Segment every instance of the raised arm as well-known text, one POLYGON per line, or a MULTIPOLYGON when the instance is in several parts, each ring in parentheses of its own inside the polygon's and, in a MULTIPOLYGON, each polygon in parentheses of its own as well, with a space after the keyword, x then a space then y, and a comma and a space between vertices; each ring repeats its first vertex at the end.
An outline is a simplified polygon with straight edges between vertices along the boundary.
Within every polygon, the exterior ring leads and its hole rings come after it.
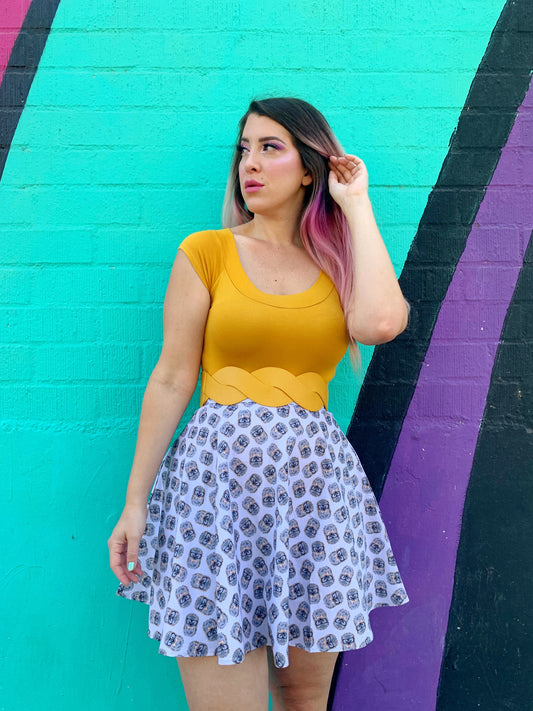
POLYGON ((145 527, 147 498, 154 481, 160 463, 172 436, 195 389, 200 367, 205 326, 210 303, 209 293, 185 255, 180 249, 173 266, 165 299, 163 315, 163 345, 160 357, 151 375, 144 395, 134 458, 128 485, 124 510, 108 542, 111 568, 121 582, 127 585, 131 580, 135 581, 141 570, 138 560, 138 545, 145 527), (134 570, 128 570, 128 563, 134 563, 134 570))
POLYGON ((401 292, 391 261, 375 220, 368 192, 368 174, 363 161, 354 154, 330 158, 330 170, 329 186, 332 197, 340 206, 348 221, 353 240, 354 262, 354 293, 352 305, 347 311, 347 327, 352 337, 360 343, 372 345, 390 341, 406 328, 408 317, 408 306, 401 292))

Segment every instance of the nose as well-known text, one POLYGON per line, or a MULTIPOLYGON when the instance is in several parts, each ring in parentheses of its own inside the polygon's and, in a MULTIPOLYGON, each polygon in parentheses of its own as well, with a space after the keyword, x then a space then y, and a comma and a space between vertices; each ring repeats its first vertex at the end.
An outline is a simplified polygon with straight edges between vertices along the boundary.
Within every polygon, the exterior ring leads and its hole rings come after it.
POLYGON ((245 153, 242 158, 246 172, 257 172, 260 168, 259 152, 249 149, 249 151, 245 153))

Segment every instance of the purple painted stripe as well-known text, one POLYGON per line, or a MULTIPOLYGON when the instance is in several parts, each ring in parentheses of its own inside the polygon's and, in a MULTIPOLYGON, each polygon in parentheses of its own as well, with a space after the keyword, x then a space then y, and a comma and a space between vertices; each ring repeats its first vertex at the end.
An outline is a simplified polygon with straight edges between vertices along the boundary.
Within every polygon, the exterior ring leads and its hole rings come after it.
POLYGON ((533 90, 530 86, 482 202, 435 325, 433 335, 397 445, 380 504, 411 601, 409 605, 396 609, 384 608, 371 617, 376 642, 361 651, 345 653, 336 689, 333 711, 427 711, 434 710, 450 606, 464 501, 502 326, 522 264, 526 243, 533 226, 533 188, 524 173, 525 165, 516 159, 516 147, 532 146, 529 142, 533 116, 533 90))

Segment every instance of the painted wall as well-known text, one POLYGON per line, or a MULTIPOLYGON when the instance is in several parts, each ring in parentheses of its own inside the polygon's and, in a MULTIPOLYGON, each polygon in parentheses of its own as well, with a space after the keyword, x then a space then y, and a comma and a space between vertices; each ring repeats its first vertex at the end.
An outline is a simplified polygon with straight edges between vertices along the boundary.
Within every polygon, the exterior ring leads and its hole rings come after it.
POLYGON ((525 563, 532 526, 526 512, 533 502, 531 440, 526 433, 531 411, 531 269, 523 262, 532 227, 533 103, 529 86, 533 13, 525 1, 479 0, 421 3, 411 0, 268 3, 233 0, 136 3, 125 0, 21 0, 0 11, 0 223, 1 347, 0 386, 3 534, 6 558, 0 625, 5 632, 0 661, 0 710, 66 709, 121 709, 130 702, 145 707, 157 700, 186 709, 174 660, 159 657, 146 634, 146 610, 114 597, 115 582, 107 567, 106 539, 120 511, 131 459, 141 396, 160 347, 162 298, 172 261, 181 238, 197 228, 218 226, 221 200, 237 120, 252 97, 281 94, 305 97, 324 111, 346 148, 361 154, 369 166, 376 215, 413 310, 411 328, 392 345, 363 351, 364 387, 343 363, 331 391, 331 409, 358 449, 378 491, 412 599, 408 608, 374 613, 375 644, 342 658, 332 704, 335 711, 456 708, 522 709, 531 696, 531 596, 525 563))
POLYGON ((399 545, 408 573, 405 583, 414 604, 393 618, 387 610, 379 617, 380 632, 388 637, 381 647, 367 648, 360 659, 346 653, 337 686, 338 709, 349 708, 350 689, 364 695, 368 709, 388 710, 470 708, 527 708, 531 704, 533 651, 527 635, 531 625, 528 573, 521 567, 519 550, 528 544, 531 528, 530 516, 517 514, 522 504, 533 497, 533 440, 531 433, 533 362, 531 355, 531 233, 533 226, 533 193, 531 176, 533 137, 533 88, 530 83, 533 60, 533 7, 524 3, 506 4, 470 88, 437 183, 431 193, 402 272, 401 283, 416 312, 411 328, 392 344, 378 349, 368 370, 349 433, 382 496, 382 507, 394 513, 389 534, 399 545), (393 397, 383 375, 393 372, 396 390, 393 397))

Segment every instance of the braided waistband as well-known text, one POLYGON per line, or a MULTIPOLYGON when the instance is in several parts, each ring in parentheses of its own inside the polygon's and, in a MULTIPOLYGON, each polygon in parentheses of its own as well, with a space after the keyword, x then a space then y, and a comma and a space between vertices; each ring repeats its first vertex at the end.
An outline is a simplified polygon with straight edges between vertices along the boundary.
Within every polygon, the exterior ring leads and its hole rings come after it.
POLYGON ((273 367, 266 367, 250 372, 234 366, 227 366, 211 374, 203 370, 201 381, 201 405, 209 398, 224 405, 234 404, 248 398, 258 403, 268 406, 280 406, 295 402, 306 409, 315 411, 327 406, 328 396, 328 387, 326 381, 318 374, 314 372, 308 372, 296 376, 285 369, 273 367))

